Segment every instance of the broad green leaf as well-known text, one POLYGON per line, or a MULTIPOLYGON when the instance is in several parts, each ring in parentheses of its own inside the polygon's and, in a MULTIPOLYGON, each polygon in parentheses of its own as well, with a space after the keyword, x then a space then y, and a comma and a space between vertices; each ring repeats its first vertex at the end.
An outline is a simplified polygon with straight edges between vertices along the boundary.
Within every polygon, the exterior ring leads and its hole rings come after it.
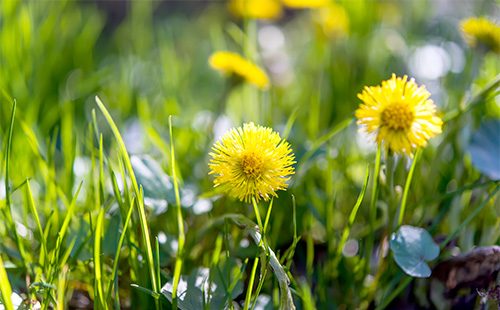
POLYGON ((439 246, 434 241, 429 233, 425 229, 406 225, 400 227, 398 231, 392 234, 390 242, 390 247, 394 255, 394 258, 399 267, 407 274, 411 276, 425 278, 431 276, 431 270, 426 262, 435 259, 439 254, 439 246))
POLYGON ((471 155, 473 165, 481 172, 485 175, 494 180, 500 180, 500 141, 499 137, 500 129, 500 120, 494 120, 483 123, 477 131, 473 135, 467 150, 471 155))

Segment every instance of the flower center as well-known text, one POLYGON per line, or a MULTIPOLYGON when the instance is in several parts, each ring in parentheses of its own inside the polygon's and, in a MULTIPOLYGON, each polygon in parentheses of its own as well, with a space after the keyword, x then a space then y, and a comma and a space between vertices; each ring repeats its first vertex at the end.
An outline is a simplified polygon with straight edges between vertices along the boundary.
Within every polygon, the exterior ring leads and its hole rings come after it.
POLYGON ((254 153, 250 153, 242 156, 241 163, 241 168, 243 172, 247 177, 256 178, 261 174, 263 169, 264 163, 261 157, 254 153))
POLYGON ((414 119, 414 113, 408 105, 401 102, 395 102, 388 105, 382 112, 381 117, 382 125, 388 127, 393 130, 405 130, 410 129, 414 119))

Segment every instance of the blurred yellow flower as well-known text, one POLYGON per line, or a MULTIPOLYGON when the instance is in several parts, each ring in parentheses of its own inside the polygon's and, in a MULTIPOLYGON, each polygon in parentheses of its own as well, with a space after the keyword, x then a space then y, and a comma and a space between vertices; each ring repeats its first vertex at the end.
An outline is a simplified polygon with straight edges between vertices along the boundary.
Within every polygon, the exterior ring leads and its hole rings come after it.
POLYGON ((413 79, 408 80, 406 74, 403 78, 397 77, 393 74, 391 79, 382 82, 381 86, 366 87, 358 96, 363 102, 355 112, 358 122, 362 129, 368 133, 376 135, 376 140, 379 145, 384 143, 385 148, 397 153, 404 153, 411 156, 414 148, 426 146, 428 140, 441 132, 442 121, 436 114, 436 107, 430 98, 430 94, 424 86, 418 86, 413 79))
POLYGON ((482 45, 496 53, 500 53, 500 26, 486 18, 482 17, 478 18, 469 18, 462 21, 460 25, 466 41, 471 47, 476 47, 482 45))
POLYGON ((330 4, 332 0, 282 0, 282 3, 286 6, 292 8, 300 9, 303 8, 317 8, 326 6, 330 4))
POLYGON ((282 16, 282 6, 278 0, 230 0, 228 6, 231 13, 237 17, 243 18, 260 19, 276 19, 282 16))
POLYGON ((278 133, 269 128, 260 126, 253 123, 246 123, 242 127, 230 129, 219 141, 215 143, 210 154, 211 158, 209 165, 210 170, 209 174, 215 175, 214 186, 219 186, 229 195, 243 201, 249 202, 253 197, 257 202, 261 199, 267 201, 272 196, 276 196, 276 190, 284 190, 288 187, 287 182, 294 173, 294 156, 288 142, 281 139, 278 133))
POLYGON ((227 75, 236 75, 242 78, 246 81, 262 89, 266 89, 269 85, 269 79, 265 72, 258 66, 236 53, 227 51, 217 51, 210 56, 209 63, 211 67, 227 75))
POLYGON ((314 15, 314 19, 317 24, 321 29, 326 36, 333 38, 341 37, 347 34, 349 30, 349 18, 347 12, 342 6, 332 3, 330 5, 321 8, 316 11, 314 15))

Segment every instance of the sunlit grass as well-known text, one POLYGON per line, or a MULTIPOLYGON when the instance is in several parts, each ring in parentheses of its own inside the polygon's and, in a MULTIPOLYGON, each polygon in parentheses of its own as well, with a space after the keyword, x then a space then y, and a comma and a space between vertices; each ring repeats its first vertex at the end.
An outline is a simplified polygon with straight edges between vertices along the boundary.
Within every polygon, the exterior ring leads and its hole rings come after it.
MULTIPOLYGON (((214 2, 193 10, 185 3, 166 13, 159 2, 131 1, 123 20, 111 20, 110 7, 67 1, 3 1, 0 5, 0 233, 0 308, 17 309, 21 300, 44 309, 84 308, 89 309, 323 309, 336 308, 383 309, 411 303, 422 307, 455 302, 445 294, 431 294, 431 284, 447 288, 433 277, 417 280, 395 261, 394 241, 402 225, 424 228, 433 239, 422 247, 440 249, 437 259, 417 262, 430 268, 480 247, 500 244, 498 137, 492 130, 499 122, 499 60, 495 50, 476 43, 468 46, 461 33, 460 19, 488 14, 495 3, 472 4, 474 12, 457 7, 454 17, 441 14, 431 2, 357 1, 308 4, 277 1, 271 21, 229 12, 226 3, 214 2), (435 104, 440 130, 422 130, 427 116, 422 117, 412 132, 398 132, 403 124, 394 112, 390 121, 394 135, 365 136, 356 125, 356 109, 368 100, 378 112, 365 115, 365 126, 394 101, 416 103, 408 89, 410 78, 425 86, 435 104), (266 134, 250 143, 238 136, 219 150, 216 175, 209 174, 212 146, 233 128, 252 123, 289 142, 295 158, 266 134), (365 86, 379 85, 393 74, 409 77, 399 84, 400 93, 386 88, 382 96, 356 98, 365 86), (227 71, 216 67, 209 58, 217 51, 229 51, 240 58, 227 71), (342 24, 334 24, 325 13, 340 14, 342 24), (421 133, 416 144, 399 138, 421 133), (213 185, 217 178, 227 181, 223 187, 213 185), (251 158, 241 155, 244 149, 251 149, 251 158)), ((462 292, 480 305, 479 288, 466 286, 462 292)), ((485 306, 495 307, 492 297, 485 306)))

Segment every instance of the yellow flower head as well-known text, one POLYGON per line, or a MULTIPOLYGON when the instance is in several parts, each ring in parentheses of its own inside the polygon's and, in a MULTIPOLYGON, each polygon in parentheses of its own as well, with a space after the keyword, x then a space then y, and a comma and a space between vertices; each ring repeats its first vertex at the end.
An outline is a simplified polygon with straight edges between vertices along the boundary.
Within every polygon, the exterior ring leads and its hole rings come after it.
POLYGON ((332 2, 329 0, 282 0, 283 4, 291 8, 301 9, 310 8, 318 8, 326 6, 330 4, 332 2))
POLYGON ((227 51, 219 51, 212 54, 209 59, 209 63, 211 67, 227 75, 236 75, 242 78, 246 81, 262 89, 266 89, 269 85, 269 79, 265 72, 259 67, 253 63, 239 55, 239 54, 227 51))
POLYGON ((219 186, 229 195, 243 201, 249 202, 253 197, 257 202, 261 199, 267 201, 272 196, 277 196, 275 191, 287 189, 287 182, 294 173, 294 156, 288 142, 281 139, 278 133, 269 128, 260 126, 253 123, 246 123, 242 127, 230 129, 219 141, 215 143, 210 154, 211 158, 209 165, 210 170, 209 174, 215 174, 214 186, 219 186))
POLYGON ((376 135, 376 140, 378 144, 384 143, 386 148, 396 153, 404 153, 411 156, 413 149, 425 146, 428 140, 441 132, 442 121, 436 114, 436 107, 431 99, 429 93, 424 86, 418 86, 413 79, 408 80, 406 74, 403 78, 397 77, 393 74, 391 79, 382 82, 382 86, 365 87, 362 93, 358 94, 358 98, 363 102, 355 112, 359 124, 366 132, 376 135))
POLYGON ((281 5, 278 0, 230 0, 229 5, 229 9, 231 13, 237 17, 243 18, 260 19, 268 19, 272 20, 281 17, 282 13, 282 9, 281 5))
POLYGON ((478 45, 482 45, 491 50, 497 53, 500 53, 500 26, 486 18, 482 17, 483 18, 470 18, 466 19, 461 22, 461 29, 464 35, 466 42, 472 47, 477 47, 478 45))
POLYGON ((330 5, 321 8, 316 11, 314 15, 314 20, 319 27, 325 35, 331 38, 336 38, 341 37, 347 34, 349 30, 349 18, 347 12, 342 6, 332 3, 330 5))

